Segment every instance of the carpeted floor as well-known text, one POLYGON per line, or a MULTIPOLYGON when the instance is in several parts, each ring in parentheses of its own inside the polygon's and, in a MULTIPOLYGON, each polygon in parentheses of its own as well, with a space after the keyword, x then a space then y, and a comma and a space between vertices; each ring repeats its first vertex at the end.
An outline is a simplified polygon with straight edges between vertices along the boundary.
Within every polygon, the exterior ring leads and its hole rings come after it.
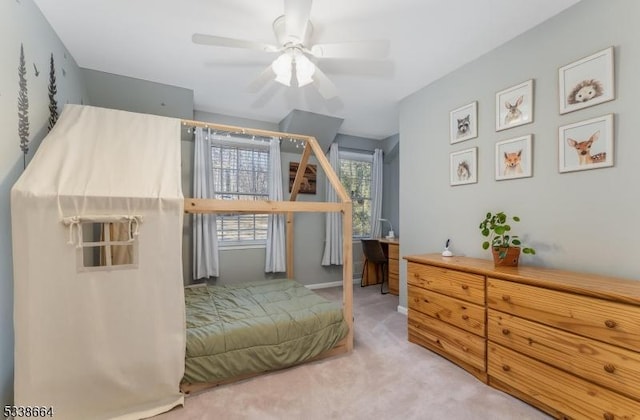
MULTIPOLYGON (((550 419, 545 414, 506 394, 485 385, 447 360, 419 346, 407 341, 406 317, 396 311, 398 300, 397 296, 379 294, 379 287, 372 286, 364 288, 354 285, 355 345, 353 353, 299 366, 229 385, 219 387, 187 397, 183 408, 177 408, 154 419, 161 420, 234 419, 276 420, 301 419, 307 420, 326 419, 459 419, 463 420, 550 419)), ((341 288, 316 290, 320 294, 330 299, 341 300, 341 288)))

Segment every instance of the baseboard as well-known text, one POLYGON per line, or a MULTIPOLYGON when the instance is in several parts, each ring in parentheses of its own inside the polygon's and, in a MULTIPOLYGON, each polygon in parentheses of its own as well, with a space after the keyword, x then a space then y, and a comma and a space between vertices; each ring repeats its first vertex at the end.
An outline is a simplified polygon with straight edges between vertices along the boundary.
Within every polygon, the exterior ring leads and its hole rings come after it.
POLYGON ((398 305, 397 308, 397 312, 398 312, 404 315, 408 315, 408 309, 405 307, 398 305))
MULTIPOLYGON (((307 285, 304 286, 312 290, 317 289, 329 288, 334 287, 338 287, 342 286, 343 282, 341 281, 335 281, 333 282, 319 283, 307 285)), ((353 281, 354 284, 360 284, 361 280, 358 278, 354 278, 353 281)))

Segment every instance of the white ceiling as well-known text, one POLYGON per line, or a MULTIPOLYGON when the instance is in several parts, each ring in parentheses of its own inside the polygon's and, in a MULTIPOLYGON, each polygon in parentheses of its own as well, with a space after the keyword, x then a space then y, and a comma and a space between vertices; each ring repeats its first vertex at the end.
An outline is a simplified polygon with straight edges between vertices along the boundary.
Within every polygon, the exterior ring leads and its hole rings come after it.
POLYGON ((247 87, 276 56, 265 52, 196 45, 191 42, 192 33, 201 33, 276 44, 271 22, 283 13, 283 0, 34 0, 81 67, 192 89, 197 110, 278 123, 294 109, 344 118, 340 133, 379 139, 398 133, 398 103, 405 97, 574 4, 580 0, 315 0, 311 9, 312 43, 322 43, 384 39, 390 41, 391 51, 387 60, 376 62, 321 60, 318 64, 339 90, 339 98, 324 100, 312 85, 301 88, 288 87, 272 82, 256 94, 247 93, 247 87))

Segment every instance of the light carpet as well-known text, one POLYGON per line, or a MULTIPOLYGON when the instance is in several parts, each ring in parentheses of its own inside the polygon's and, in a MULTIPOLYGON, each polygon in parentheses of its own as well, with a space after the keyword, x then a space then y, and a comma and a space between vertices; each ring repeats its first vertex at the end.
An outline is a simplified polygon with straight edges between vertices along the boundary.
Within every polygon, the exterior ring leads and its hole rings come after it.
MULTIPOLYGON (((397 312, 398 297, 390 295, 381 295, 378 287, 373 286, 362 288, 354 284, 355 345, 352 353, 275 372, 233 384, 217 387, 186 398, 184 406, 154 418, 159 420, 234 419, 278 420, 299 419, 459 419, 463 420, 550 419, 544 413, 502 392, 483 384, 470 374, 443 358, 407 340, 406 316, 397 312)), ((340 301, 341 288, 315 290, 327 298, 340 301)))

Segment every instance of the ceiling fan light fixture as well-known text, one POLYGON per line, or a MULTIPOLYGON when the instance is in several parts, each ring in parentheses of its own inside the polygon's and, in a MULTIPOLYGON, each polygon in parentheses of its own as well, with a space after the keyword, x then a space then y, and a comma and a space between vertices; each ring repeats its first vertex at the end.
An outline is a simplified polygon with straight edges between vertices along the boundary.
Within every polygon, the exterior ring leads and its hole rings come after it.
POLYGON ((313 82, 312 76, 315 72, 316 68, 314 63, 307 57, 304 54, 300 53, 295 56, 296 78, 298 83, 298 87, 302 87, 307 85, 313 82))
POLYGON ((275 80, 280 83, 286 86, 291 86, 292 70, 293 58, 290 53, 286 52, 273 61, 272 65, 272 69, 276 76, 275 80))

